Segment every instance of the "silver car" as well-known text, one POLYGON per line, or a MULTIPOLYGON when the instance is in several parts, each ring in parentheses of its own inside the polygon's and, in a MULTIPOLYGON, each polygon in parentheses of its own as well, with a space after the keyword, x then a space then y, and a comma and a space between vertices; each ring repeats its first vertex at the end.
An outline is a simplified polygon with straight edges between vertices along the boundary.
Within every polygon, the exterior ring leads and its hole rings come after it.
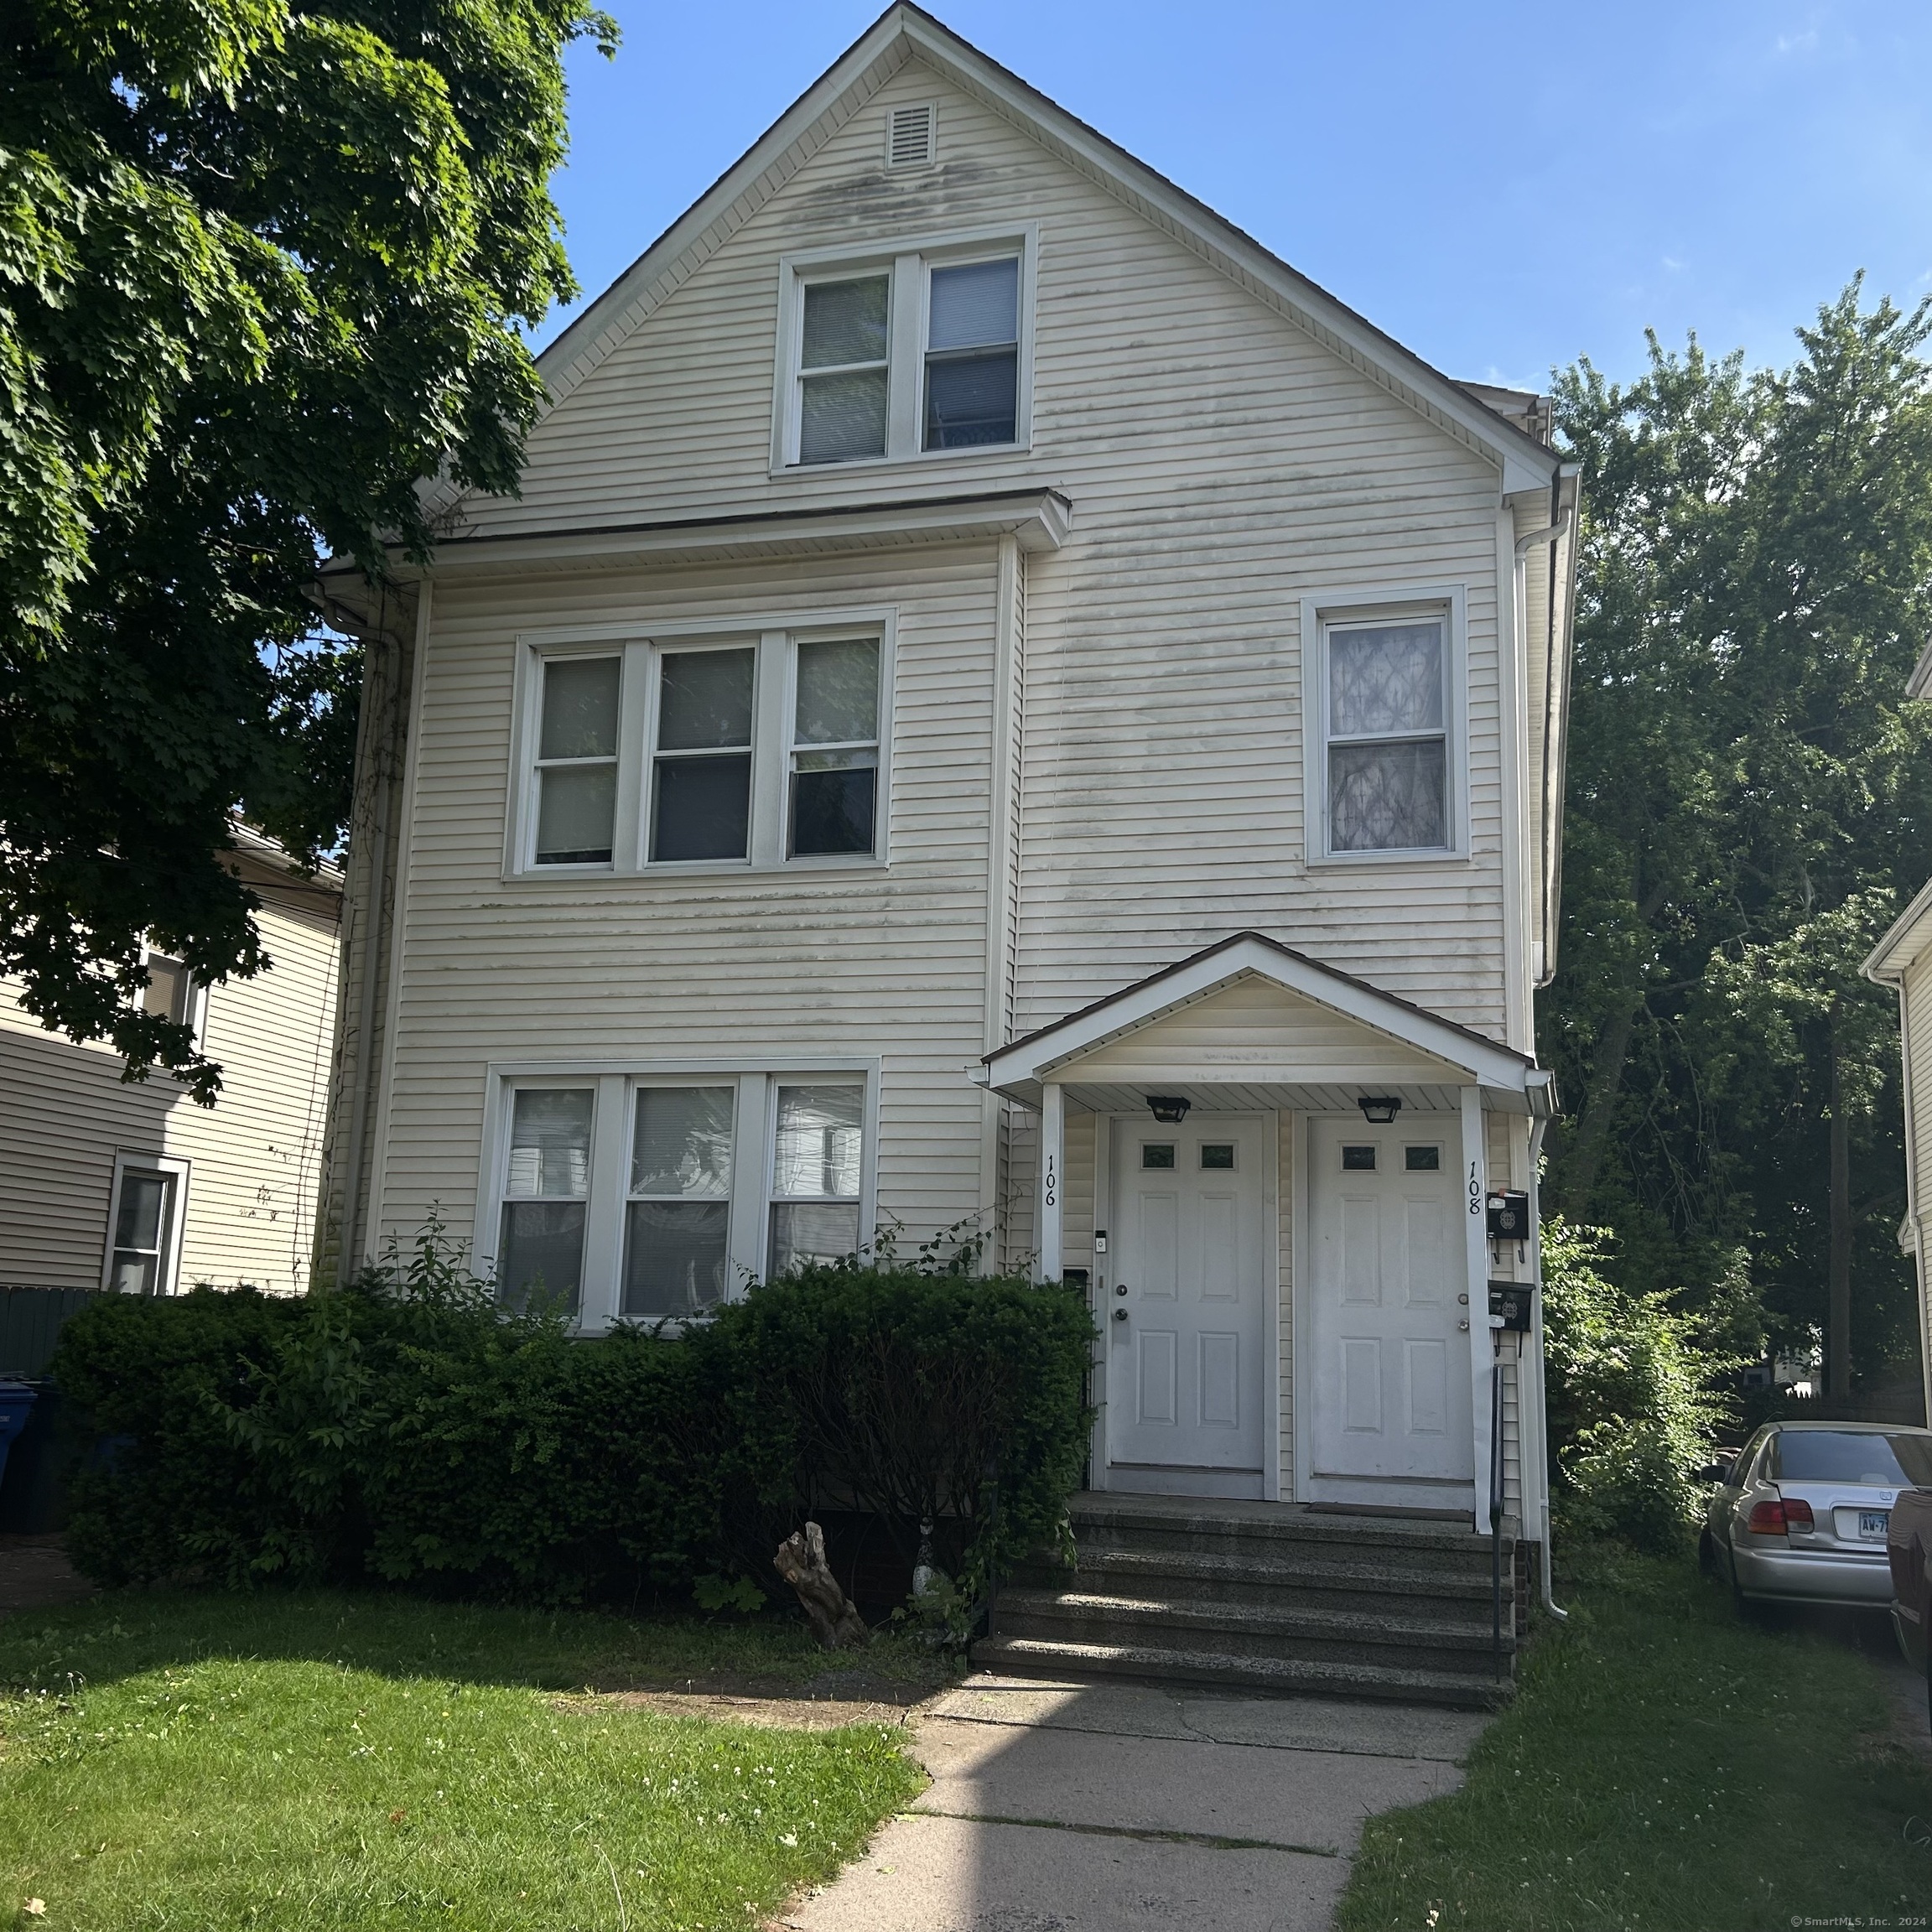
POLYGON ((1759 1431, 1731 1465, 1711 1501, 1701 1542, 1701 1562, 1729 1584, 1740 1604, 1763 1602, 1885 1607, 1893 1593, 1886 1547, 1889 1512, 1898 1490, 1932 1478, 1932 1430, 1888 1425, 1821 1421, 1774 1423, 1759 1431))

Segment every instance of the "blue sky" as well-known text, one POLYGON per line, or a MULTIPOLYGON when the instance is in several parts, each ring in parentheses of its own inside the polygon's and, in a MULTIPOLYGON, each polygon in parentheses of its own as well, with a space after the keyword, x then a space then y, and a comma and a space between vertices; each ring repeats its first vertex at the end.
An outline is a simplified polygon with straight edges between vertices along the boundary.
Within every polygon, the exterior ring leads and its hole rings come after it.
MULTIPOLYGON (((1619 378, 1641 368, 1646 325, 1675 344, 1693 327, 1712 350, 1742 346, 1753 363, 1789 361, 1793 330, 1862 267, 1871 288, 1909 303, 1932 289, 1932 7, 1924 0, 1810 6, 1791 0, 1633 0, 1563 8, 1502 0, 1354 0, 1354 4, 1163 3, 1163 0, 949 0, 932 8, 953 29, 1198 196, 1438 366, 1462 377, 1534 386, 1581 354, 1619 378)), ((571 55, 573 156, 555 184, 579 280, 595 294, 701 192, 880 12, 871 0, 737 0, 730 8, 605 2, 626 32, 614 65, 579 47, 571 55)))

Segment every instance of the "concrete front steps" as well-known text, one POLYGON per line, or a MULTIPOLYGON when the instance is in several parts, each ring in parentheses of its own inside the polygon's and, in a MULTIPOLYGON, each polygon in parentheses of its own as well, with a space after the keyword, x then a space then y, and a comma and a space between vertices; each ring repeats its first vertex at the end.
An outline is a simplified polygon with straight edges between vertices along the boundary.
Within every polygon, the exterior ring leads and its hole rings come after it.
POLYGON ((1361 1696, 1481 1708, 1506 1701, 1514 1680, 1514 1550, 1504 1540, 1503 1672, 1498 1678, 1493 1645, 1490 1545, 1457 1524, 1209 1499, 1088 1493, 1075 1498, 1071 1513, 1078 1563, 1072 1571, 1044 1558, 1025 1567, 1000 1589, 990 1633, 972 1651, 979 1667, 1028 1676, 1129 1676, 1238 1691, 1361 1696))

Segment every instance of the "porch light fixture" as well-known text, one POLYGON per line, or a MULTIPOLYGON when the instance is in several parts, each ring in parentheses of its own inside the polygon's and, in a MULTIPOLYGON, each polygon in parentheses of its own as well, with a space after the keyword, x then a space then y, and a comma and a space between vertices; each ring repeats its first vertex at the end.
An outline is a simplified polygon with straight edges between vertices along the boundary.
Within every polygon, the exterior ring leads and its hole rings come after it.
POLYGON ((1166 1124, 1178 1124, 1183 1121, 1191 1107, 1191 1101, 1184 1097, 1151 1094, 1145 1097, 1147 1104, 1156 1121, 1166 1124))
POLYGON ((1358 1103, 1368 1123, 1373 1124, 1389 1124, 1394 1121, 1403 1104, 1400 1097, 1386 1095, 1363 1095, 1359 1097, 1358 1103))

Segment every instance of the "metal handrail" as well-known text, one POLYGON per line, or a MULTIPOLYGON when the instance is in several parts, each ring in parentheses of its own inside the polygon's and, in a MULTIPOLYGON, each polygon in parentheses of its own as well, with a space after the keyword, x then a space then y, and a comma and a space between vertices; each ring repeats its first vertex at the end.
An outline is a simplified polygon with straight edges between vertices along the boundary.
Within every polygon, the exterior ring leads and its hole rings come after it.
POLYGON ((1504 1499, 1502 1452, 1501 1354, 1498 1349, 1493 1360, 1490 1448, 1489 1515, 1492 1546, 1493 1588, 1493 1656, 1494 1675, 1498 1681, 1503 1677, 1501 1532, 1504 1499))

